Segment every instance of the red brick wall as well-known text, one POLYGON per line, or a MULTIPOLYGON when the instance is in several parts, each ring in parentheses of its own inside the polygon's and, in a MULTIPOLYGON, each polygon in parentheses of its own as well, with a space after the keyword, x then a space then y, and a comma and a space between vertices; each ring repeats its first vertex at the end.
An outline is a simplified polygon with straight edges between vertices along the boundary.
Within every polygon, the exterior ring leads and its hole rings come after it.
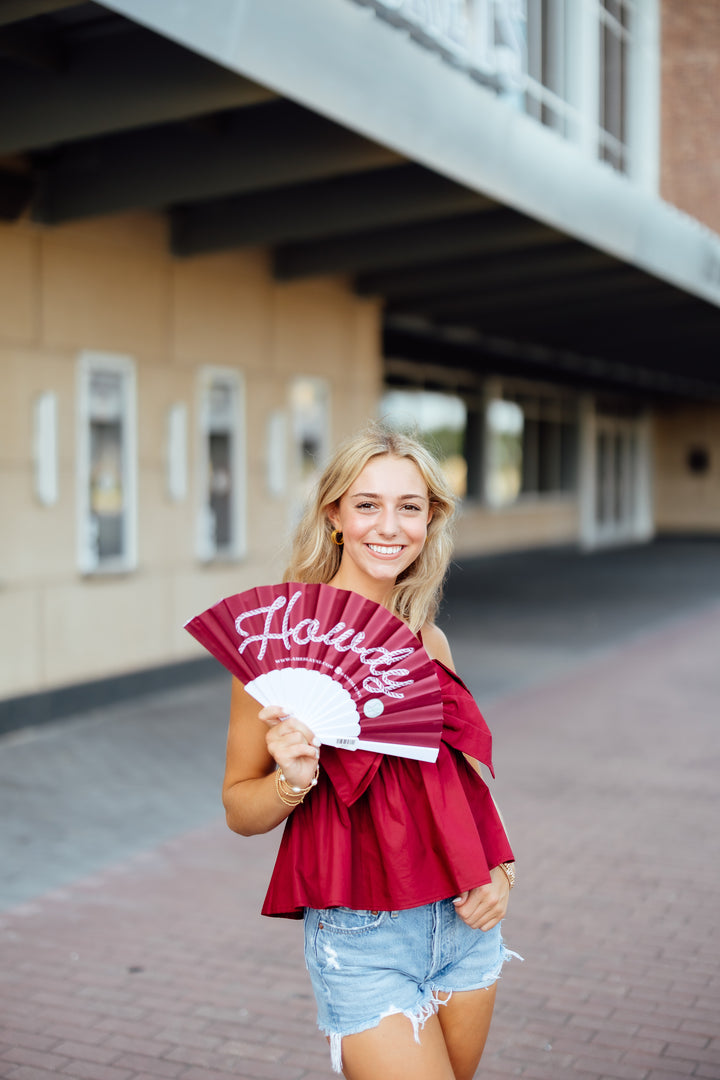
POLYGON ((661 138, 660 189, 662 197, 720 233, 720 0, 661 0, 662 61, 661 74, 661 138))

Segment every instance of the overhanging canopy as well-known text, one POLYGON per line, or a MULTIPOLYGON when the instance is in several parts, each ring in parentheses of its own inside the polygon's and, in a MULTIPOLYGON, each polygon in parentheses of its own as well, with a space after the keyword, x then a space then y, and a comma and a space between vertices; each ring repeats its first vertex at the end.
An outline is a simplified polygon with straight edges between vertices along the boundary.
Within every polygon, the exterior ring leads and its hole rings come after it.
POLYGON ((0 214, 9 221, 25 209, 47 225, 144 206, 170 214, 173 251, 179 256, 257 245, 271 247, 276 276, 283 281, 318 274, 346 274, 361 294, 383 297, 387 355, 440 362, 471 370, 509 370, 660 394, 719 395, 718 338, 720 327, 720 242, 714 234, 601 165, 582 160, 575 150, 349 1, 203 0, 203 4, 112 0, 99 4, 68 0, 0 0, 0 96, 14 105, 0 117, 0 214))

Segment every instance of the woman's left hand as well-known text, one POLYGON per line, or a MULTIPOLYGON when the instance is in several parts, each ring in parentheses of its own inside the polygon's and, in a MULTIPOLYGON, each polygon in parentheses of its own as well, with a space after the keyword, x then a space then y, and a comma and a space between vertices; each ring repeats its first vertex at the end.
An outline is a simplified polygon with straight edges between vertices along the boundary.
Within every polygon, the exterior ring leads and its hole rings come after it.
POLYGON ((466 924, 472 928, 487 931, 491 929, 504 918, 507 910, 510 889, 508 879, 503 870, 498 866, 490 871, 491 883, 461 893, 454 901, 456 911, 466 924))

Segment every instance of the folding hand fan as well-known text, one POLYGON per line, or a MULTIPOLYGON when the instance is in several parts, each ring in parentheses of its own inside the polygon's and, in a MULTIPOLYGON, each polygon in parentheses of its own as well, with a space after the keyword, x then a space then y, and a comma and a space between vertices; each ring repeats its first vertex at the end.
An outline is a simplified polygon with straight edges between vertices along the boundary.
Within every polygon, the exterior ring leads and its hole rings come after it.
POLYGON ((435 666, 410 628, 383 607, 357 594, 322 584, 288 583, 261 587, 228 597, 184 624, 189 633, 245 685, 245 689, 263 705, 281 705, 310 728, 323 743, 346 749, 363 749, 427 761, 436 761, 442 731, 442 701, 435 666))

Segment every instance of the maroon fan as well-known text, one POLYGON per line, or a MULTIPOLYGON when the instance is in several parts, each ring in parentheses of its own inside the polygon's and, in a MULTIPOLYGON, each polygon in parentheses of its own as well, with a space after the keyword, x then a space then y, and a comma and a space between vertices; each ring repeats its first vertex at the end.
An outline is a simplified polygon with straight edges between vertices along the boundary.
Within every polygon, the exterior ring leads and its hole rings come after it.
POLYGON ((432 762, 437 759, 442 729, 442 701, 436 669, 419 640, 404 623, 379 604, 353 593, 323 584, 288 583, 256 588, 226 598, 186 623, 187 631, 228 669, 262 705, 281 705, 305 723, 323 743, 349 749, 357 748, 432 762))

